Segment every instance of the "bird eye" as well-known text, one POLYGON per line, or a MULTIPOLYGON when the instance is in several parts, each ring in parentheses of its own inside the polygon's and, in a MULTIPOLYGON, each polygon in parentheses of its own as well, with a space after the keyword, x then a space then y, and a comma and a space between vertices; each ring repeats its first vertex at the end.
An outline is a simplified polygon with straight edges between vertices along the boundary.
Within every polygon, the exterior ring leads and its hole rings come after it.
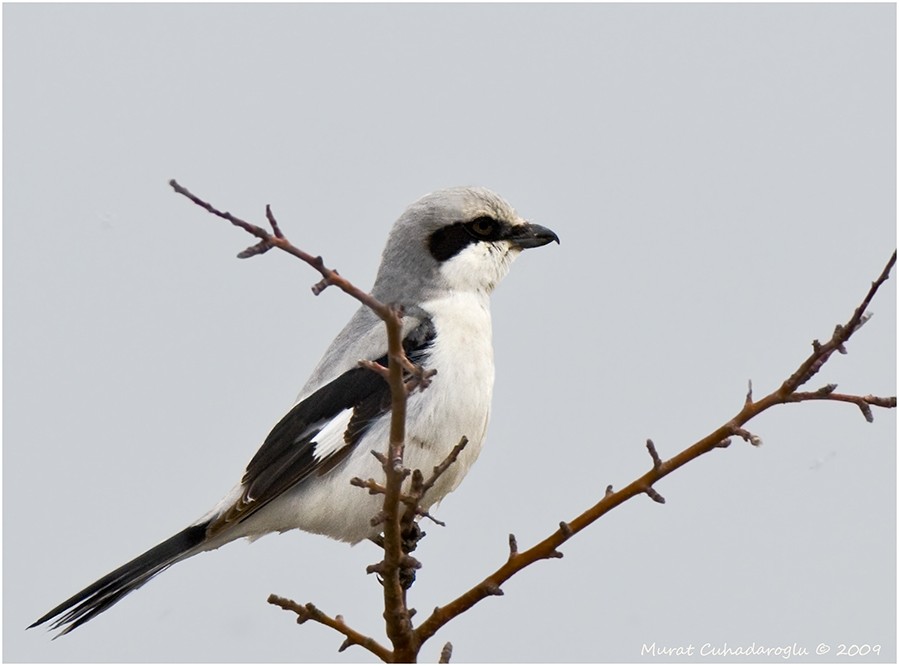
POLYGON ((466 227, 475 238, 495 240, 499 228, 499 224, 494 218, 486 217, 480 217, 468 223, 466 227))

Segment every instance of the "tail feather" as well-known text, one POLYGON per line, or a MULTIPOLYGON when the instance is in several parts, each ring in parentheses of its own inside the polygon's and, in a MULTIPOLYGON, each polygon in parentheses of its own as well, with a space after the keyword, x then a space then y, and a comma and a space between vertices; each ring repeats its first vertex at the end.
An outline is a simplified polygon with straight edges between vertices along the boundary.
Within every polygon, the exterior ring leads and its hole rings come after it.
POLYGON ((111 607, 130 592, 140 587, 154 576, 181 559, 206 539, 206 523, 189 527, 103 577, 54 608, 28 627, 29 629, 53 620, 50 629, 65 628, 58 636, 66 634, 111 607))

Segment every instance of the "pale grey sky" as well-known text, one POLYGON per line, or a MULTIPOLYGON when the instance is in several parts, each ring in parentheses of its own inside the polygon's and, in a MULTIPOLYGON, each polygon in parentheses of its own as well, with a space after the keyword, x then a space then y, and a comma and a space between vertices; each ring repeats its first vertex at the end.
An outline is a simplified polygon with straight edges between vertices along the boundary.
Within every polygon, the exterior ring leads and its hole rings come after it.
MULTIPOLYGON (((270 202, 289 237, 365 287, 370 285, 387 230, 408 203, 439 187, 479 183, 500 192, 527 218, 557 230, 563 244, 522 256, 493 298, 498 383, 485 451, 460 489, 438 508, 447 528, 430 527, 418 554, 424 565, 410 599, 423 614, 467 589, 505 560, 509 531, 525 548, 596 501, 609 483, 619 488, 648 470, 647 436, 667 458, 737 413, 750 377, 759 396, 773 389, 857 304, 896 246, 895 5, 42 5, 3 5, 4 244, 3 658, 8 661, 360 661, 370 656, 357 648, 338 654, 339 636, 266 605, 269 592, 316 604, 383 640, 379 585, 363 572, 378 552, 296 533, 237 543, 177 565, 100 617, 60 641, 26 626, 52 606, 202 515, 229 489, 355 305, 337 291, 311 296, 312 270, 285 255, 235 260, 250 239, 175 196, 165 184, 172 177, 227 210, 259 221, 270 202)), ((896 413, 877 410, 871 425, 850 405, 815 404, 777 408, 749 426, 766 442, 758 450, 738 443, 695 462, 657 485, 667 505, 637 497, 564 546, 565 559, 539 563, 440 633, 421 655, 434 661, 446 640, 464 661, 654 661, 641 646, 796 646, 812 653, 805 660, 836 660, 839 645, 881 645, 880 661, 896 660, 896 413)), ((873 305, 874 318, 809 387, 835 382, 846 392, 894 395, 896 390, 896 282, 891 279, 873 305)))

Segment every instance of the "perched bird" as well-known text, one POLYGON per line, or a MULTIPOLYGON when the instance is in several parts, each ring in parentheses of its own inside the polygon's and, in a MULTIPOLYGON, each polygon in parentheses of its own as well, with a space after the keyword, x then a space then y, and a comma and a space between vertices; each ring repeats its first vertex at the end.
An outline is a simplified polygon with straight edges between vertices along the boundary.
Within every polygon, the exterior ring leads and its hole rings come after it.
MULTIPOLYGON (((270 432, 244 472, 241 481, 212 510, 190 526, 85 588, 38 619, 32 627, 51 621, 52 629, 63 628, 60 636, 87 622, 176 562, 243 537, 254 539, 268 533, 299 529, 351 543, 377 536, 381 528, 370 525, 384 499, 349 485, 351 477, 380 478, 382 470, 370 450, 384 450, 389 439, 390 397, 387 381, 371 370, 358 366, 361 358, 386 364, 387 340, 385 325, 369 308, 362 306, 332 342, 290 410, 270 432)), ((405 467, 427 471, 442 462, 464 435, 470 441, 457 460, 440 478, 421 503, 424 511, 457 487, 480 452, 488 423, 494 378, 490 294, 522 249, 539 247, 560 239, 552 230, 523 220, 506 201, 488 189, 461 186, 428 194, 407 208, 391 230, 372 291, 375 299, 403 307, 403 342, 408 358, 421 366, 438 371, 427 390, 411 393, 407 405, 405 467)))

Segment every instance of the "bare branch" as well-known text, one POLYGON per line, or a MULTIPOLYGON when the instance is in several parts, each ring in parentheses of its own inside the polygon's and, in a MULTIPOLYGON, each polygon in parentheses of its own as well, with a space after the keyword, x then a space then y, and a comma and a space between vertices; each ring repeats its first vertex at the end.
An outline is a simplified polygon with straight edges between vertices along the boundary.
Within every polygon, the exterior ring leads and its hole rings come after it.
POLYGON ((463 436, 460 441, 451 451, 445 459, 439 465, 434 467, 431 477, 424 481, 421 488, 421 499, 430 490, 439 478, 456 460, 468 443, 468 438, 463 436))
POLYGON ((886 281, 896 260, 895 251, 883 271, 846 324, 837 326, 831 339, 822 344, 816 340, 813 344, 813 352, 785 382, 773 392, 757 401, 753 401, 751 386, 747 392, 742 409, 731 419, 669 460, 662 462, 650 440, 646 444, 653 461, 653 469, 615 493, 608 485, 605 495, 598 503, 567 523, 569 530, 559 530, 525 551, 515 550, 501 567, 489 575, 484 580, 444 606, 438 607, 416 630, 421 645, 444 625, 482 600, 515 574, 537 561, 561 555, 556 549, 563 541, 582 530, 613 509, 639 494, 646 494, 656 501, 665 502, 652 486, 659 480, 700 456, 729 444, 731 436, 739 436, 757 447, 762 440, 742 427, 745 423, 775 405, 812 400, 841 400, 855 403, 865 412, 861 405, 891 408, 896 406, 896 397, 850 396, 835 393, 828 387, 808 394, 796 393, 797 388, 808 381, 822 366, 859 328, 865 320, 865 311, 880 286, 886 281))
POLYGON ((268 597, 268 602, 285 610, 296 613, 298 625, 311 620, 331 628, 344 635, 346 639, 339 649, 340 652, 352 645, 359 645, 373 654, 384 662, 391 661, 391 651, 373 639, 353 629, 347 625, 341 615, 332 618, 310 603, 303 605, 291 600, 273 594, 268 597))
POLYGON ((872 284, 868 292, 845 325, 837 325, 830 340, 823 345, 816 340, 813 343, 813 352, 781 386, 776 393, 782 398, 794 393, 798 388, 812 378, 829 358, 834 351, 840 350, 845 353, 844 343, 867 321, 866 311, 878 289, 888 278, 897 258, 897 254, 895 250, 880 275, 872 284))
POLYGON ((269 204, 266 204, 266 217, 269 222, 272 229, 273 233, 276 238, 283 239, 284 237, 274 216, 269 204))
POLYGON ((870 395, 864 396, 851 395, 832 392, 836 389, 836 385, 830 384, 814 392, 800 392, 794 393, 786 398, 785 402, 789 403, 821 400, 851 403, 857 405, 867 422, 873 422, 874 418, 871 406, 886 408, 895 408, 897 404, 895 396, 887 397, 882 397, 870 395))
MULTIPOLYGON (((302 260, 320 273, 328 285, 334 285, 374 311, 385 322, 391 317, 390 308, 339 275, 337 271, 327 268, 321 256, 314 256, 298 248, 288 241, 281 232, 271 213, 271 209, 267 205, 267 215, 275 234, 271 234, 264 229, 226 212, 220 210, 192 193, 173 179, 168 182, 175 192, 184 196, 211 214, 223 219, 255 236, 263 242, 256 246, 264 244, 280 249, 302 260)), ((245 250, 247 257, 263 253, 268 250, 259 248, 255 250, 245 250)), ((324 287, 317 291, 313 290, 317 295, 324 287)))
POLYGON ((376 362, 366 359, 360 359, 357 364, 363 368, 367 369, 377 374, 389 382, 389 369, 376 362))
POLYGON ((350 480, 350 484, 354 486, 369 490, 369 494, 375 495, 376 494, 386 494, 386 488, 371 478, 364 480, 358 477, 354 477, 350 480))

